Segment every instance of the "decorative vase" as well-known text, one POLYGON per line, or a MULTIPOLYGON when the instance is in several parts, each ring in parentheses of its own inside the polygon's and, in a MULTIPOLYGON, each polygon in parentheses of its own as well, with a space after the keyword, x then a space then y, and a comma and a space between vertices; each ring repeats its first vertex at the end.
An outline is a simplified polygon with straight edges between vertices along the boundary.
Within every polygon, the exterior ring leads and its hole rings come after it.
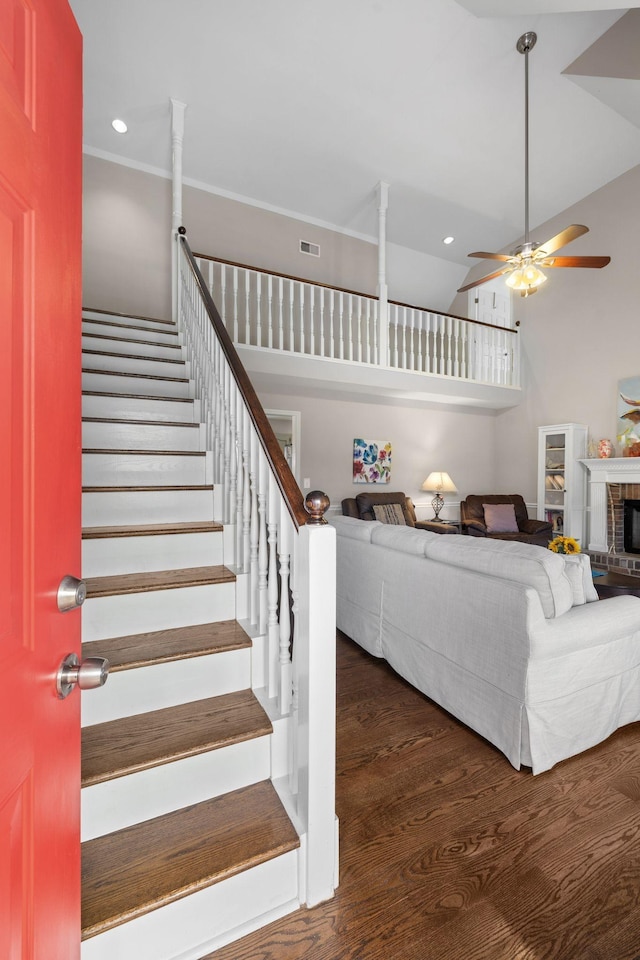
POLYGON ((614 447, 612 441, 609 439, 601 439, 598 444, 598 458, 604 459, 612 457, 614 452, 614 447))

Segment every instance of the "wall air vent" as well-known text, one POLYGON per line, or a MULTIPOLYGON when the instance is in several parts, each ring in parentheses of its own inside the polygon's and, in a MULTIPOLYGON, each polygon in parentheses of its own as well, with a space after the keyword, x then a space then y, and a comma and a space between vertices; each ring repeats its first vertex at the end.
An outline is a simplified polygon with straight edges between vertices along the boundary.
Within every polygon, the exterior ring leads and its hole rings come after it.
POLYGON ((299 251, 302 253, 317 257, 320 257, 320 246, 317 244, 302 240, 299 240, 299 251))

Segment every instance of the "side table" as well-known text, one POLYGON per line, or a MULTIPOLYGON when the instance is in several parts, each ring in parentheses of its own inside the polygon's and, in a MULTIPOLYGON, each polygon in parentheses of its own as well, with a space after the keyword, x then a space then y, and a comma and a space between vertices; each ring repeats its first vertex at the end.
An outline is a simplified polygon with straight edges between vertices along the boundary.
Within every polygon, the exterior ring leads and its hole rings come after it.
POLYGON ((630 594, 640 597, 640 577, 631 576, 624 574, 609 572, 603 576, 595 577, 593 582, 600 599, 621 595, 630 594))
POLYGON ((458 534, 462 532, 462 523, 453 521, 417 521, 415 525, 417 529, 425 530, 439 534, 458 534))

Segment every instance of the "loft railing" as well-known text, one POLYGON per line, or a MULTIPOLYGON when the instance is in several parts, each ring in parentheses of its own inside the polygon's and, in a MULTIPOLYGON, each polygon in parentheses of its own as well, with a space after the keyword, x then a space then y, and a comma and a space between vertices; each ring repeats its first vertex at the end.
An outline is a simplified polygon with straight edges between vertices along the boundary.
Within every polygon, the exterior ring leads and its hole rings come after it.
POLYGON ((519 387, 519 331, 392 301, 382 312, 378 299, 368 295, 248 266, 197 253, 196 259, 228 333, 236 344, 283 352, 366 364, 487 384, 519 387), (386 330, 381 330, 383 312, 387 314, 386 330), (385 357, 380 344, 388 344, 385 357))
POLYGON ((311 906, 333 894, 336 856, 334 793, 335 771, 335 532, 321 517, 330 503, 323 494, 311 495, 304 501, 263 409, 218 312, 181 228, 177 233, 177 320, 190 358, 190 375, 201 403, 208 448, 213 451, 215 518, 224 524, 225 563, 237 572, 237 617, 253 638, 255 672, 263 678, 266 698, 277 705, 277 715, 291 718, 287 765, 288 785, 299 821, 305 829, 306 903, 311 906))

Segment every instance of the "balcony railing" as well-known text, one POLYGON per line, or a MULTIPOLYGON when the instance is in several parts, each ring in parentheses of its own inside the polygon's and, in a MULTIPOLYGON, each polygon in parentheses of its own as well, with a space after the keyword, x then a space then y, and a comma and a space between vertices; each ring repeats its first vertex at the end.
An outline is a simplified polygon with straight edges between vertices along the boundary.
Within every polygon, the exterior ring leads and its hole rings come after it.
POLYGON ((259 269, 196 253, 197 262, 229 335, 235 344, 300 355, 324 358, 499 386, 518 387, 520 366, 518 331, 392 301, 383 305, 373 296, 259 269))

